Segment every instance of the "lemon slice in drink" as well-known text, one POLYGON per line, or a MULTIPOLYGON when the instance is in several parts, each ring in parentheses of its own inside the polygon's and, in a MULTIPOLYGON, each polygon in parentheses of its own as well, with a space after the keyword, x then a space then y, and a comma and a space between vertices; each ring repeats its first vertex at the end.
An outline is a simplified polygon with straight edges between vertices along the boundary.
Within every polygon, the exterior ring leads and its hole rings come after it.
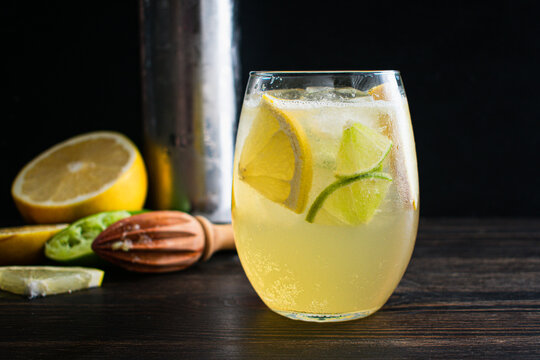
POLYGON ((389 175, 379 172, 372 172, 351 177, 339 179, 331 184, 320 193, 311 206, 306 217, 307 222, 327 225, 358 225, 367 223, 371 220, 386 194, 392 179, 389 175))
POLYGON ((102 131, 85 134, 71 138, 47 150, 24 167, 17 176, 12 187, 12 195, 19 211, 29 222, 44 223, 57 223, 70 222, 101 211, 122 210, 140 210, 146 198, 147 186, 146 170, 141 156, 134 144, 127 138, 119 133, 102 131))
POLYGON ((242 150, 238 167, 239 178, 270 200, 283 205, 296 213, 300 213, 304 210, 312 181, 312 157, 310 147, 304 131, 298 122, 284 110, 279 108, 277 99, 266 94, 262 98, 258 111, 242 150))
POLYGON ((376 86, 372 88, 367 93, 372 96, 374 100, 378 100, 389 101, 398 99, 401 96, 398 88, 396 83, 388 82, 389 83, 384 83, 376 86))
POLYGON ((345 128, 343 134, 336 160, 336 168, 335 175, 339 177, 346 177, 353 176, 369 172, 378 169, 390 151, 392 144, 391 140, 372 129, 359 123, 355 123, 345 128))
POLYGON ((11 267, 0 267, 0 289, 21 295, 25 295, 31 298, 38 296, 43 296, 63 293, 100 286, 103 278, 104 272, 98 269, 75 267, 28 266, 13 266, 11 267))

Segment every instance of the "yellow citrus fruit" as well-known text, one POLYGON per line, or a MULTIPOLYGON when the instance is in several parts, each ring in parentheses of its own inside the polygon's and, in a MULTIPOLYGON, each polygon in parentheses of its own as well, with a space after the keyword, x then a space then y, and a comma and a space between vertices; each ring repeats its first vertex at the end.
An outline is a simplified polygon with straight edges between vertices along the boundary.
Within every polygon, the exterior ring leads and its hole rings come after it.
POLYGON ((36 157, 21 170, 14 181, 12 188, 12 195, 17 207, 26 220, 36 223, 53 223, 70 222, 97 212, 117 210, 140 210, 144 203, 147 191, 147 175, 143 160, 136 146, 126 137, 119 133, 102 131, 79 135, 56 145, 36 157))
POLYGON ((398 87, 397 89, 397 84, 391 83, 384 83, 371 88, 367 93, 372 96, 374 100, 393 100, 399 98, 400 94, 398 87))
POLYGON ((45 242, 61 230, 67 227, 67 224, 60 224, 56 225, 35 225, 7 228, 0 229, 0 265, 18 265, 35 263, 41 260, 43 256, 43 249, 45 242))
MULTIPOLYGON (((159 192, 153 192, 152 194, 153 198, 151 199, 154 205, 158 209, 169 209, 172 207, 171 200, 174 196, 174 190, 175 190, 173 182, 174 174, 174 170, 171 165, 172 160, 167 146, 162 146, 152 143, 148 143, 146 155, 148 170, 153 174, 158 174, 150 180, 155 182, 154 187, 159 189, 159 192)), ((190 209, 180 209, 186 211, 190 209)))
POLYGON ((0 267, 0 289, 21 295, 25 295, 31 298, 38 296, 52 295, 80 290, 100 286, 104 275, 103 271, 98 269, 77 267, 30 266, 13 266, 11 267, 0 267))
POLYGON ((305 134, 299 123, 286 110, 279 108, 277 99, 268 95, 263 95, 260 107, 245 142, 240 156, 238 172, 240 179, 247 183, 265 197, 288 208, 297 213, 301 213, 305 208, 312 181, 312 159, 311 150, 305 134))

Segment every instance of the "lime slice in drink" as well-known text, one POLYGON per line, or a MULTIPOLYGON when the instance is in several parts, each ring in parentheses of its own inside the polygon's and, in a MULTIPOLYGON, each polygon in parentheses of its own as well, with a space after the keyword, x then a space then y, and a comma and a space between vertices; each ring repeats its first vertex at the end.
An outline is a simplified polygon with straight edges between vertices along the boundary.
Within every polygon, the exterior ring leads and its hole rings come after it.
POLYGON ((9 267, 0 267, 0 289, 21 295, 25 295, 31 298, 38 296, 43 296, 64 293, 94 287, 100 287, 103 278, 104 272, 97 269, 74 267, 29 266, 13 266, 9 267))
POLYGON ((339 177, 346 177, 353 176, 369 172, 378 169, 390 151, 392 144, 391 140, 368 127, 358 123, 345 127, 336 160, 336 170, 335 175, 339 177))
POLYGON ((326 225, 357 225, 368 223, 371 219, 380 205, 386 194, 392 179, 389 175, 381 172, 371 172, 352 177, 339 179, 324 189, 318 196, 313 203, 307 214, 306 219, 308 222, 326 225))
POLYGON ((120 210, 100 213, 86 217, 77 221, 48 240, 45 245, 45 255, 50 259, 61 262, 86 263, 90 263, 99 259, 93 252, 91 248, 91 244, 98 235, 109 226, 118 221, 132 215, 131 212, 120 210))

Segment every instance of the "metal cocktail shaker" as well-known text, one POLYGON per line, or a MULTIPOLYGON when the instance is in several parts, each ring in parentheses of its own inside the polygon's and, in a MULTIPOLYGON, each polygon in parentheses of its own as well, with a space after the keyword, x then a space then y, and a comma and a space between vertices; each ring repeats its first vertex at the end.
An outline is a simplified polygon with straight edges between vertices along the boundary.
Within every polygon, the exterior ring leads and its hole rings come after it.
POLYGON ((141 0, 141 38, 145 158, 149 174, 151 207, 158 209, 176 209, 204 216, 214 222, 230 222, 233 153, 238 101, 238 50, 237 31, 235 27, 235 0, 141 0))

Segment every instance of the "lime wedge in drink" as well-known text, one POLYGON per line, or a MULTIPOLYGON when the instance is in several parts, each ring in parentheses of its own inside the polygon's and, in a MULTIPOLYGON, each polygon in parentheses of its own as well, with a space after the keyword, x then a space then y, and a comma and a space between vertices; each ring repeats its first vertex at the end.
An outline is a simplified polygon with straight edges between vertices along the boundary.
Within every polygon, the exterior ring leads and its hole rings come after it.
POLYGON ((339 177, 349 177, 373 171, 379 168, 390 151, 392 144, 391 140, 372 129, 359 123, 355 123, 345 128, 343 134, 336 160, 336 170, 335 175, 339 177))
POLYGON ((385 196, 392 179, 389 175, 381 172, 371 172, 347 178, 341 178, 331 184, 322 191, 315 200, 309 210, 306 219, 308 222, 326 225, 359 225, 369 222, 380 205, 385 196))
POLYGON ((0 267, 0 289, 21 295, 25 295, 31 298, 38 296, 43 296, 64 293, 94 287, 100 287, 103 278, 104 272, 98 269, 75 267, 30 266, 13 266, 9 267, 0 267))
POLYGON ((98 235, 109 226, 118 221, 133 215, 130 211, 116 211, 104 212, 96 214, 80 219, 48 240, 45 245, 45 255, 50 259, 61 262, 66 262, 84 264, 99 261, 99 259, 93 252, 91 248, 91 244, 98 235))

